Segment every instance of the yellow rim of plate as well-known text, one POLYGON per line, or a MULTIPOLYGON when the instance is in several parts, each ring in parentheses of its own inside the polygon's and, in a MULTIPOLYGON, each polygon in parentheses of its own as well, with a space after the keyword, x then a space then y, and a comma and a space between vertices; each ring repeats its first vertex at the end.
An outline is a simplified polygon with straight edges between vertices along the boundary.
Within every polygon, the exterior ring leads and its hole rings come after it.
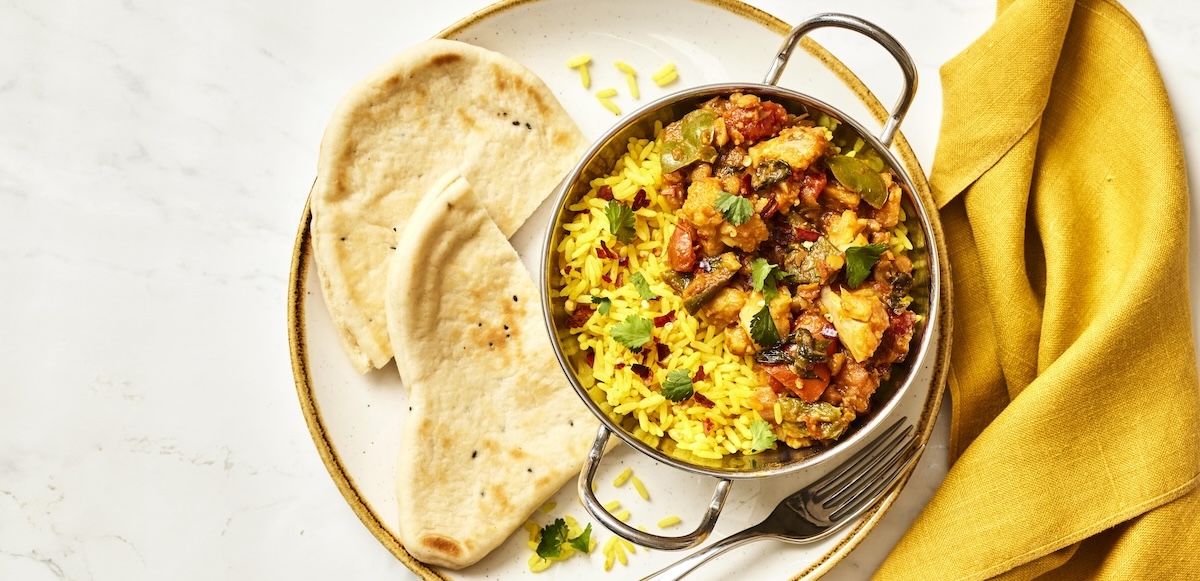
MULTIPOLYGON (((292 259, 288 301, 288 332, 293 374, 299 400, 309 430, 321 458, 337 487, 354 512, 377 539, 410 570, 426 581, 454 581, 408 553, 359 492, 326 433, 320 411, 312 393, 305 336, 304 298, 307 293, 307 276, 309 267, 311 214, 310 205, 306 202, 296 237, 292 259)), ((952 324, 949 267, 942 228, 925 174, 902 132, 897 132, 892 146, 918 190, 917 194, 927 209, 939 258, 942 283, 938 346, 934 359, 933 385, 917 426, 922 444, 929 440, 941 403, 948 371, 952 324)), ((844 559, 878 523, 898 497, 911 473, 910 469, 876 507, 872 508, 839 543, 795 576, 791 581, 808 581, 818 578, 844 559)), ((806 36, 800 46, 823 64, 849 87, 881 124, 888 116, 888 111, 858 77, 830 53, 806 36)), ((790 25, 770 14, 736 0, 693 0, 699 3, 715 6, 760 24, 783 37, 792 29, 790 25)), ((475 24, 503 11, 544 0, 502 0, 462 19, 438 33, 438 38, 450 38, 461 34, 475 24)))

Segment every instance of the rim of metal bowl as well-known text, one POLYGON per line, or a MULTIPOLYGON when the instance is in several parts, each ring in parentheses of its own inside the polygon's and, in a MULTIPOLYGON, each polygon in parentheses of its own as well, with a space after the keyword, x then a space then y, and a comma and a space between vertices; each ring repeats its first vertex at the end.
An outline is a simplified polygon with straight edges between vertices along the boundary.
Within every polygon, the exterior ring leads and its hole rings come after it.
POLYGON ((940 305, 940 258, 936 244, 926 244, 929 261, 929 304, 916 354, 905 361, 905 376, 897 382, 893 393, 860 424, 851 426, 850 433, 835 443, 800 458, 746 470, 725 469, 697 464, 669 455, 636 437, 601 410, 582 385, 562 345, 563 337, 555 320, 550 292, 550 266, 557 261, 553 241, 564 220, 568 194, 598 156, 617 151, 613 161, 626 151, 622 147, 638 125, 652 124, 677 106, 693 107, 695 102, 716 96, 739 92, 794 101, 808 108, 814 108, 851 127, 884 158, 887 165, 903 182, 910 205, 914 209, 926 239, 932 241, 935 236, 928 214, 907 171, 891 151, 867 128, 832 105, 800 92, 774 85, 746 83, 720 83, 698 86, 664 96, 634 111, 595 141, 554 191, 553 216, 544 233, 542 247, 543 266, 540 270, 540 287, 543 316, 555 355, 577 394, 592 413, 609 430, 635 449, 662 463, 690 472, 724 479, 751 479, 793 473, 839 457, 858 442, 878 431, 894 410, 915 379, 921 366, 930 355, 933 330, 937 328, 940 305))

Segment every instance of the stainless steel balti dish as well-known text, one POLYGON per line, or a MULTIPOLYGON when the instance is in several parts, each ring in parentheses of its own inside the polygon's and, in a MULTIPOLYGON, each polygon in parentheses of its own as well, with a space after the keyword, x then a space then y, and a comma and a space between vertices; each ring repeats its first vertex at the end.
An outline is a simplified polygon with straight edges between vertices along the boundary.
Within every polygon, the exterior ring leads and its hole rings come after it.
POLYGON ((843 14, 819 14, 800 24, 789 33, 761 84, 732 83, 700 86, 668 95, 634 112, 595 142, 556 191, 555 214, 545 234, 541 287, 545 319, 559 361, 580 397, 603 424, 579 479, 578 491, 588 512, 619 536, 651 548, 670 550, 689 548, 702 542, 712 530, 734 480, 769 477, 834 466, 856 442, 872 439, 887 425, 899 399, 913 382, 918 368, 936 347, 931 345, 932 330, 936 328, 940 297, 939 259, 929 216, 911 179, 889 148, 916 91, 916 70, 910 56, 893 37, 869 22, 843 14), (913 238, 923 241, 914 248, 910 309, 920 318, 912 336, 908 356, 893 368, 889 378, 874 391, 869 411, 858 418, 834 443, 796 449, 781 445, 757 454, 734 454, 715 459, 700 458, 674 446, 671 438, 651 439, 635 435, 636 421, 604 409, 581 381, 581 369, 589 365, 570 333, 565 299, 556 292, 559 258, 555 255, 567 231, 563 227, 572 217, 568 209, 590 191, 593 179, 607 175, 625 151, 630 137, 653 138, 656 121, 665 126, 713 98, 737 93, 750 94, 780 104, 791 114, 824 115, 839 122, 838 131, 851 132, 891 170, 904 191, 903 204, 906 225, 913 238), (814 30, 831 27, 855 31, 877 42, 895 57, 906 79, 902 91, 881 131, 877 135, 861 123, 813 96, 775 85, 802 37, 814 30), (609 514, 594 495, 592 483, 611 434, 615 434, 631 447, 656 460, 684 471, 719 479, 698 528, 687 534, 673 538, 640 531, 609 514))

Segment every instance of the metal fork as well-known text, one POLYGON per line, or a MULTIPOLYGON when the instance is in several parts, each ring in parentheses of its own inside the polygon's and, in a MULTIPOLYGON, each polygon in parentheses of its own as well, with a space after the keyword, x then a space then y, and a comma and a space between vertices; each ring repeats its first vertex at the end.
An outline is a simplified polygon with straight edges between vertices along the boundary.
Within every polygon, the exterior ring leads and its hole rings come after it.
POLYGON ((913 444, 915 433, 905 417, 894 423, 880 436, 831 472, 781 501, 769 516, 760 523, 717 542, 647 577, 641 581, 672 581, 681 579, 707 561, 729 550, 755 540, 771 538, 792 543, 812 542, 828 536, 861 514, 881 497, 918 456, 922 446, 913 444))

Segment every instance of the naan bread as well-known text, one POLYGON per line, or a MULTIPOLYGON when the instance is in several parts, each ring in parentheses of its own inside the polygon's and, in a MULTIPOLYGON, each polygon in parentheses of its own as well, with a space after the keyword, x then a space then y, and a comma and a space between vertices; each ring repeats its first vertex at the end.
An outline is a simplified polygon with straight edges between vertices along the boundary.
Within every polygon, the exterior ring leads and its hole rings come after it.
POLYGON ((326 305, 346 351, 356 369, 363 373, 386 364, 394 354, 388 339, 384 311, 387 259, 398 231, 404 230, 419 200, 445 171, 453 169, 474 183, 489 184, 480 201, 506 237, 515 232, 576 161, 585 144, 581 133, 546 85, 528 69, 503 55, 461 42, 434 39, 405 50, 358 85, 340 102, 322 140, 317 179, 311 200, 314 257, 326 305))
POLYGON ((409 391, 409 411, 403 429, 397 477, 401 543, 420 561, 457 569, 476 562, 501 543, 568 480, 577 475, 599 424, 571 387, 556 360, 541 315, 539 294, 518 256, 464 179, 450 174, 419 204, 409 225, 399 239, 389 270, 387 313, 391 339, 405 348, 396 354, 397 367, 409 391))

